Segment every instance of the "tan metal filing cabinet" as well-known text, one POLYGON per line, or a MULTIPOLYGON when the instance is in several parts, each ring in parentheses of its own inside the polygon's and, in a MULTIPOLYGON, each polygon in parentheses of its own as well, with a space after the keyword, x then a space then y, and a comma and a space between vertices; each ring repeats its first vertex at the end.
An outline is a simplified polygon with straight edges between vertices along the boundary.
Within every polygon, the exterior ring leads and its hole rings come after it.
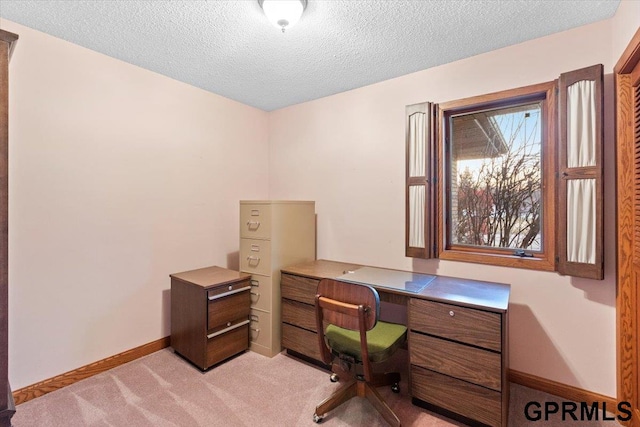
POLYGON ((250 349, 271 358, 281 351, 281 316, 280 269, 287 265, 314 260, 316 251, 315 202, 311 201, 240 201, 240 271, 251 274, 251 282, 250 349))

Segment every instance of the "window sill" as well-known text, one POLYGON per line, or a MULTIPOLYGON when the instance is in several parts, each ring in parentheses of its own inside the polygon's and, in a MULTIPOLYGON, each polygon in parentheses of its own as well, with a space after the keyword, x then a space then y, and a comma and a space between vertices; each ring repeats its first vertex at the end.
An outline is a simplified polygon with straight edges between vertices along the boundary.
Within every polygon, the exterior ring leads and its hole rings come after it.
POLYGON ((474 252, 449 249, 451 250, 444 250, 439 252, 439 259, 446 260, 467 262, 506 267, 545 271, 556 271, 555 264, 547 257, 541 257, 527 258, 511 255, 474 252))

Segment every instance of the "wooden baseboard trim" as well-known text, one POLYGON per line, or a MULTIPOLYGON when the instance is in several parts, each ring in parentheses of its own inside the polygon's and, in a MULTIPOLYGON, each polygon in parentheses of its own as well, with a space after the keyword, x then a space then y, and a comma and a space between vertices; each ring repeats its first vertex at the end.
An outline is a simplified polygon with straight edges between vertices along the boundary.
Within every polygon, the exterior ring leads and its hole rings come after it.
POLYGON ((17 390, 13 392, 15 403, 17 405, 72 384, 76 382, 103 372, 168 347, 170 344, 170 337, 168 336, 143 345, 84 366, 74 370, 17 390))
POLYGON ((605 402, 607 408, 611 408, 612 412, 617 410, 617 400, 612 397, 589 391, 529 374, 509 369, 509 378, 510 382, 541 391, 575 402, 586 402, 590 404, 594 402, 605 402))
MULTIPOLYGON (((155 352, 170 346, 170 337, 168 336, 157 340, 112 356, 29 386, 13 391, 13 396, 16 405, 23 403, 69 385, 155 352)), ((609 408, 616 408, 618 402, 615 398, 575 387, 526 373, 510 369, 508 381, 527 387, 554 395, 575 402, 605 402, 609 408)))

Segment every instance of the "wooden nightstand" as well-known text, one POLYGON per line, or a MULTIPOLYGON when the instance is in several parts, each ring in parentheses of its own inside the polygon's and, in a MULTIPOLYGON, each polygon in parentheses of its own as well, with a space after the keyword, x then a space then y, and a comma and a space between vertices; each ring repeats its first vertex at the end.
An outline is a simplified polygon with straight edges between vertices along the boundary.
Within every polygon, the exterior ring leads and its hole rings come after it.
POLYGON ((214 266, 170 275, 171 279, 171 345, 175 351, 204 371, 208 368, 236 354, 247 350, 249 345, 249 317, 251 305, 250 290, 250 275, 214 266))

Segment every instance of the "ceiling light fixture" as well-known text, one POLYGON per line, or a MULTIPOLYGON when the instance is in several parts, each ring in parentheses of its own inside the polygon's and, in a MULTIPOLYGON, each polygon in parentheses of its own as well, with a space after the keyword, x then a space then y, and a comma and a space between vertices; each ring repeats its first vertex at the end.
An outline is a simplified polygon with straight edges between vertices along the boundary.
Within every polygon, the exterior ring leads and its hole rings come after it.
POLYGON ((290 28, 296 24, 300 18, 307 5, 307 0, 258 0, 258 1, 269 21, 284 33, 286 29, 290 28))

